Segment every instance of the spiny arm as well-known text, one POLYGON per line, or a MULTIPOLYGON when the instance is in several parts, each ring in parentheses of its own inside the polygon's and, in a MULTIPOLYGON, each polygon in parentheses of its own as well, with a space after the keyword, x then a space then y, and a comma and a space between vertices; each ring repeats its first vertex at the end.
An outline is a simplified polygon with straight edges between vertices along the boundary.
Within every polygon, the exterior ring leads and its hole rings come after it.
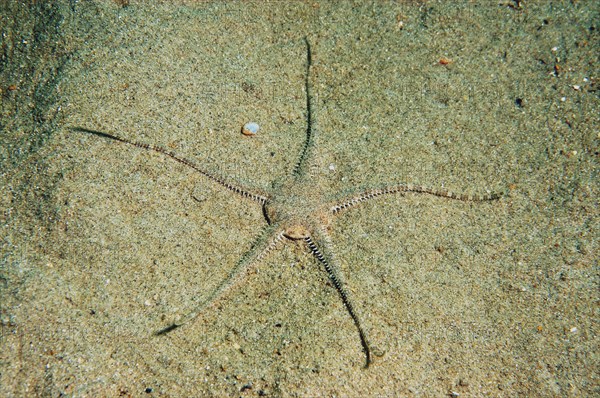
POLYGON ((267 201, 268 197, 264 194, 255 192, 237 183, 232 183, 226 178, 218 175, 213 172, 209 172, 201 168, 189 160, 178 156, 173 152, 169 151, 162 147, 150 144, 142 143, 119 137, 115 135, 104 132, 89 129, 81 127, 72 127, 71 130, 73 131, 91 134, 110 139, 124 143, 147 150, 157 152, 191 168, 203 175, 212 181, 244 197, 246 197, 263 204, 267 201))
POLYGON ((489 201, 499 199, 500 195, 496 193, 480 194, 474 194, 458 193, 444 189, 437 189, 424 186, 409 184, 400 184, 379 188, 358 190, 354 193, 349 194, 345 199, 332 202, 329 207, 330 211, 334 214, 353 207, 359 204, 386 194, 391 194, 409 192, 426 194, 463 201, 489 201))
POLYGON ((247 274, 250 268, 268 255, 284 237, 283 231, 277 224, 273 224, 266 227, 248 252, 247 251, 226 278, 214 289, 212 293, 190 312, 180 320, 155 333, 155 335, 163 335, 195 319, 208 307, 214 304, 234 286, 242 281, 247 274))
POLYGON ((311 236, 305 237, 304 239, 308 246, 311 252, 315 257, 323 266, 330 280, 336 289, 347 311, 351 317, 358 331, 361 342, 366 358, 365 368, 369 366, 371 362, 371 351, 367 336, 361 325, 360 320, 354 308, 348 291, 346 290, 338 264, 334 255, 331 242, 329 236, 324 228, 315 228, 311 230, 311 236))
POLYGON ((307 38, 305 36, 305 42, 307 50, 307 59, 305 79, 306 102, 307 116, 307 122, 306 139, 304 143, 300 157, 292 173, 297 176, 301 176, 307 173, 309 165, 308 163, 311 158, 311 153, 314 149, 315 143, 316 124, 315 119, 315 112, 313 106, 313 100, 310 82, 310 72, 312 64, 312 57, 310 44, 307 38))

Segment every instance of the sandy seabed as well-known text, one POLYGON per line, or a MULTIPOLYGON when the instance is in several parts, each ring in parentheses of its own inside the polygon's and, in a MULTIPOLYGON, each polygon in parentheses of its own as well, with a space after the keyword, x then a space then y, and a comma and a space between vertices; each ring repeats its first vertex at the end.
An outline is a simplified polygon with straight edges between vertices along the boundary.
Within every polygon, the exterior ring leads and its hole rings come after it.
POLYGON ((143 2, 133 1, 6 3, 1 9, 0 228, 0 389, 6 397, 57 396, 243 396, 341 396, 579 397, 599 395, 598 370, 598 196, 599 98, 597 92, 599 6, 593 2, 447 2, 441 1, 305 2, 287 1, 193 2, 143 2), (302 243, 286 241, 255 267, 241 284, 193 322, 161 337, 152 334, 184 315, 225 278, 267 223, 258 204, 231 193, 190 169, 159 154, 71 130, 78 125, 165 147, 213 172, 262 188, 290 174, 306 139, 305 36, 312 46, 317 143, 314 167, 314 188, 335 193, 370 184, 409 182, 458 191, 503 193, 498 202, 472 203, 412 194, 384 196, 335 217, 330 232, 345 278, 376 355, 368 370, 355 328, 326 274, 302 243), (255 138, 240 135, 240 127, 252 120, 262 128, 255 138))

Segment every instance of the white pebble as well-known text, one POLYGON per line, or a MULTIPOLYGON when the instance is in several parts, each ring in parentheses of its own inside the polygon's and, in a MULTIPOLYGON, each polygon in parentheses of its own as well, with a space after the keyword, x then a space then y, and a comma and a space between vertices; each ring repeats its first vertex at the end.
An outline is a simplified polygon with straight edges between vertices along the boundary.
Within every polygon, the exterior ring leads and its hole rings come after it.
POLYGON ((254 122, 248 122, 243 126, 241 131, 243 135, 250 136, 256 135, 258 132, 260 128, 258 124, 254 122))

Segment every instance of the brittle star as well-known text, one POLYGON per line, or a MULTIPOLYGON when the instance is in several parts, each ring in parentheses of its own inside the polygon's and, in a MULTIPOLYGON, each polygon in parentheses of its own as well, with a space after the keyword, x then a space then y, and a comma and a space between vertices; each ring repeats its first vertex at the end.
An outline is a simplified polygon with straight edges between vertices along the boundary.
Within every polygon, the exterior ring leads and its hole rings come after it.
POLYGON ((442 189, 435 189, 418 185, 399 183, 372 189, 356 188, 343 199, 317 192, 317 188, 311 178, 310 163, 315 151, 315 138, 317 133, 310 78, 312 55, 309 40, 305 38, 307 56, 305 81, 306 101, 306 138, 298 160, 289 176, 273 184, 272 188, 264 191, 258 191, 232 179, 206 170, 192 162, 160 146, 138 142, 107 133, 80 127, 70 128, 74 131, 88 133, 114 140, 146 150, 157 152, 195 170, 208 179, 225 188, 262 205, 264 214, 268 225, 228 275, 197 307, 177 321, 154 334, 161 335, 169 332, 195 319, 208 307, 212 305, 234 286, 243 280, 252 266, 262 260, 285 238, 296 241, 304 241, 308 249, 324 268, 329 279, 337 291, 358 332, 365 358, 365 368, 370 365, 372 358, 370 344, 341 273, 339 264, 335 256, 328 230, 332 217, 343 211, 383 195, 399 193, 420 193, 464 201, 488 201, 497 199, 499 195, 495 194, 473 195, 457 193, 442 189))

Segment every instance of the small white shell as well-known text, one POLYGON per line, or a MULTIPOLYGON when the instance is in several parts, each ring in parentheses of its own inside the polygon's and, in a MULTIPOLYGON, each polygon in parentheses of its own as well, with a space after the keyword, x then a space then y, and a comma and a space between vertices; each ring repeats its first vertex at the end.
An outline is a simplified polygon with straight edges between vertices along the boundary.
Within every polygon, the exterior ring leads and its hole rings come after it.
POLYGON ((254 122, 248 122, 243 126, 241 131, 243 135, 248 136, 253 136, 257 134, 260 128, 258 124, 254 122))

